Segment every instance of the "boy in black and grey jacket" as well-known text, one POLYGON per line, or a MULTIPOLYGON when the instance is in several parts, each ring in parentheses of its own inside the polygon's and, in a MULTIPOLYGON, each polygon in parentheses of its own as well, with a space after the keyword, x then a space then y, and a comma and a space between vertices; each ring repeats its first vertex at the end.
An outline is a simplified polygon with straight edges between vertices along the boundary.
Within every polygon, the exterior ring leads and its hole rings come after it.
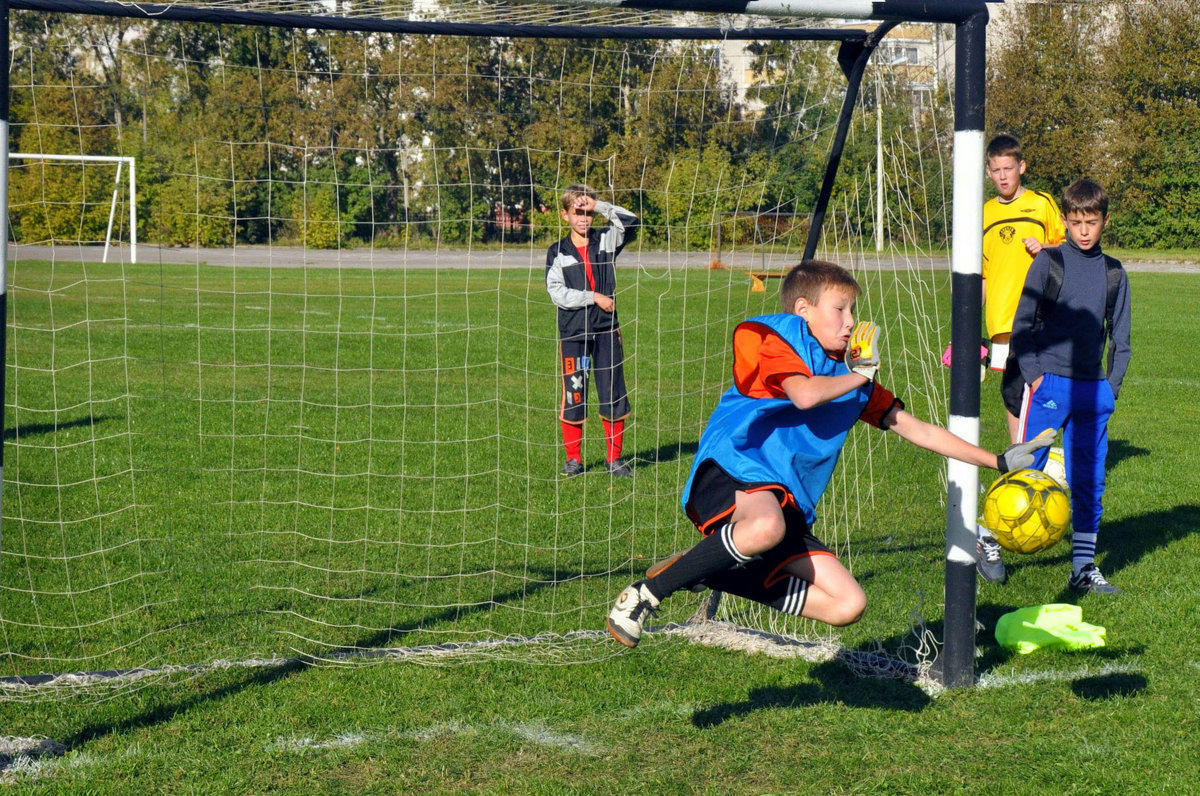
POLYGON ((596 199, 596 193, 584 184, 573 184, 562 194, 562 218, 570 228, 570 234, 548 248, 546 266, 546 289, 557 308, 561 370, 560 420, 567 460, 560 474, 570 477, 582 473, 582 427, 586 418, 589 371, 596 384, 599 410, 607 442, 606 471, 615 476, 631 476, 630 468, 620 457, 625 418, 631 413, 623 371, 623 349, 614 299, 616 289, 615 260, 626 244, 634 239, 640 220, 623 208, 596 199), (592 221, 597 212, 610 222, 604 229, 592 229, 592 221))

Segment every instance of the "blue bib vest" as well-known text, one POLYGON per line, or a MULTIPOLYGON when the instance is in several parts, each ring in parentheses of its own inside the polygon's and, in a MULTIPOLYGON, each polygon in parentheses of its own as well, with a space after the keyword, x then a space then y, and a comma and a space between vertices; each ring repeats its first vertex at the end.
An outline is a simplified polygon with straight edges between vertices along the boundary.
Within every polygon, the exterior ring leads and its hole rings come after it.
MULTIPOLYGON (((733 478, 746 483, 775 483, 787 488, 811 527, 816 521, 815 506, 828 485, 848 433, 869 402, 874 386, 870 383, 819 406, 801 411, 788 398, 752 397, 742 393, 758 370, 752 347, 735 345, 734 384, 721 398, 702 435, 681 502, 686 510, 698 468, 706 462, 714 462, 733 478)), ((837 376, 851 372, 843 362, 831 358, 811 334, 805 319, 789 313, 750 318, 739 325, 733 336, 777 334, 804 361, 813 376, 837 376)))

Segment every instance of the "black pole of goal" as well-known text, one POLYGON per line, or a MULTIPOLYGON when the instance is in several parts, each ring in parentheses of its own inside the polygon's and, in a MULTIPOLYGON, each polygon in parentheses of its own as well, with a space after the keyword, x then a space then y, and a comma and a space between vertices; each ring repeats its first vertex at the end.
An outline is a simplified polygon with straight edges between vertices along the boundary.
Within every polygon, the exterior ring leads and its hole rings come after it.
POLYGON ((844 149, 853 113, 858 103, 858 97, 866 65, 882 39, 898 23, 891 21, 881 24, 870 33, 864 41, 847 41, 842 43, 838 55, 838 62, 847 80, 847 84, 821 186, 812 211, 810 226, 803 253, 803 260, 812 259, 815 255, 823 227, 828 205, 832 194, 844 149))
MULTIPOLYGON (((986 8, 957 24, 953 201, 951 344, 952 348, 948 429, 962 437, 978 444, 980 395, 978 347, 980 334, 985 89, 984 84, 987 13, 986 8)), ((948 466, 948 483, 946 524, 944 645, 934 672, 946 688, 970 687, 974 681, 976 573, 975 521, 978 505, 979 468, 951 460, 948 466)))

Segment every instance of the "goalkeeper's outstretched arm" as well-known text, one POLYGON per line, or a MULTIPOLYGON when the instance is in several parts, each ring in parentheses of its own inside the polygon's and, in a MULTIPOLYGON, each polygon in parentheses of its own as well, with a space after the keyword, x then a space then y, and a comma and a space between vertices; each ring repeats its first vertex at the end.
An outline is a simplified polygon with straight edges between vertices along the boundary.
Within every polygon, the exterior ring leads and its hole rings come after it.
POLYGON ((883 419, 883 427, 896 433, 902 438, 918 446, 949 458, 953 458, 966 463, 998 470, 1004 472, 1029 467, 1033 461, 1033 451, 1051 444, 1055 435, 1052 429, 1048 429, 1032 440, 1012 445, 1000 454, 996 454, 960 438, 943 427, 920 420, 902 409, 896 408, 883 419))

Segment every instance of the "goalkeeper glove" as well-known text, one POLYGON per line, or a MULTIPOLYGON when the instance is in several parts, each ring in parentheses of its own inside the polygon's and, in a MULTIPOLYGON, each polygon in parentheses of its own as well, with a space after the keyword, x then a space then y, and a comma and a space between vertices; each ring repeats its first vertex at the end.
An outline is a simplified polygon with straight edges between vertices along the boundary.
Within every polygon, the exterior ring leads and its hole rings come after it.
POLYGON ((1030 468, 1034 461, 1034 451, 1049 446, 1054 440, 1056 433, 1056 429, 1048 428, 1031 440, 1011 445, 1002 453, 998 455, 997 469, 1002 473, 1030 468))
POLYGON ((879 328, 875 323, 863 321, 857 324, 847 344, 845 362, 851 371, 865 377, 872 382, 880 364, 877 345, 879 328))

